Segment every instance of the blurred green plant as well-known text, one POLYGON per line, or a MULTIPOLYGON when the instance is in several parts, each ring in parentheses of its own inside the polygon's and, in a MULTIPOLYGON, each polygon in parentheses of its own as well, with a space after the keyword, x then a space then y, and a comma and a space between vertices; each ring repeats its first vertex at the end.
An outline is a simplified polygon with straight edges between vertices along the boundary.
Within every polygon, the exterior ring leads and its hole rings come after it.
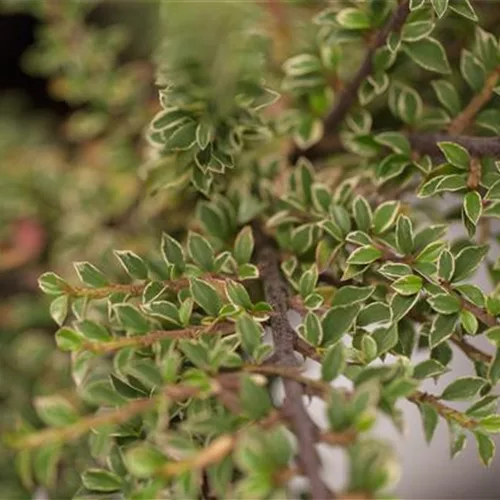
MULTIPOLYGON (((54 249, 55 272, 43 272, 38 285, 51 299, 50 316, 60 327, 54 337, 59 350, 70 353, 73 390, 38 393, 33 407, 46 428, 23 422, 5 438, 18 451, 17 466, 25 485, 43 484, 57 495, 61 487, 72 488, 59 469, 78 468, 82 483, 74 498, 281 498, 290 494, 318 498, 385 498, 400 474, 393 447, 373 435, 372 427, 382 413, 400 430, 405 426, 399 403, 407 399, 421 410, 425 439, 430 442, 441 420, 449 427, 452 457, 462 450, 468 437, 475 439, 481 461, 489 466, 496 450, 492 436, 500 431, 495 389, 500 376, 498 263, 492 260, 498 233, 491 221, 500 216, 500 143, 497 137, 500 87, 498 24, 488 29, 489 7, 476 11, 468 0, 366 0, 362 2, 339 2, 322 9, 311 2, 266 2, 221 4, 165 2, 160 7, 159 28, 165 39, 156 52, 160 110, 144 103, 145 88, 115 103, 117 53, 122 47, 116 30, 86 31, 77 3, 46 3, 47 26, 36 52, 36 69, 56 76, 55 90, 66 100, 81 103, 93 119, 99 112, 105 125, 97 134, 104 149, 119 134, 125 146, 134 149, 144 123, 138 118, 130 128, 123 122, 148 108, 147 147, 126 158, 140 167, 141 190, 124 194, 125 225, 135 219, 133 246, 119 235, 128 233, 105 202, 90 197, 63 216, 76 217, 94 209, 101 221, 88 232, 101 243, 93 252, 83 250, 74 267, 79 283, 62 277, 59 251, 54 249), (323 474, 316 443, 343 448, 350 467, 341 490, 335 493, 323 474), (421 384, 449 372, 456 349, 471 359, 471 375, 455 379, 439 393, 422 392, 421 384), (152 192, 171 228, 144 218, 142 196, 152 192), (322 399, 327 425, 320 428, 310 417, 304 397, 322 399), (489 270, 493 291, 483 290, 471 282, 480 266, 489 270), (319 379, 302 373, 305 358, 320 364, 319 379), (473 336, 490 340, 490 353, 476 348, 473 336), (450 43, 466 30, 475 34, 457 48, 450 43), (445 233, 458 220, 464 235, 454 239, 445 233), (66 35, 77 32, 77 45, 68 51, 66 35), (288 320, 291 309, 301 316, 296 330, 288 320), (291 478, 305 477, 304 485, 291 488, 291 478), (152 245, 154 230, 163 230, 161 240, 152 245), (96 39, 105 44, 102 53, 95 53, 96 39), (281 399, 274 389, 280 383, 285 397, 281 399), (74 68, 74 52, 83 54, 74 68), (443 209, 444 194, 452 210, 443 209)), ((107 164, 98 169, 91 160, 95 180, 106 190, 117 172, 107 164)), ((68 135, 86 150, 97 137, 68 135)), ((86 191, 74 179, 70 192, 78 200, 86 191)), ((30 345, 21 336, 14 345, 30 345)))

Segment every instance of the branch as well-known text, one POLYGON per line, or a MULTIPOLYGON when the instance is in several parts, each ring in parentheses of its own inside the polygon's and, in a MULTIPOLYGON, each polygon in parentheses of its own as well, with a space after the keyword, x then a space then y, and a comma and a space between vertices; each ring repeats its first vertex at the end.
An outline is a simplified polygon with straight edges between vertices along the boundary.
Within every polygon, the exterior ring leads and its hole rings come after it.
POLYGON ((473 429, 479 424, 476 420, 459 411, 452 408, 440 402, 436 396, 421 391, 417 391, 407 398, 415 404, 428 404, 434 408, 438 413, 441 416, 447 420, 455 422, 460 426, 466 429, 473 429))
POLYGON ((488 103, 492 96, 495 88, 500 78, 500 65, 488 76, 483 87, 479 93, 473 97, 464 110, 456 116, 449 126, 448 131, 450 135, 459 135, 467 128, 484 105, 488 103))
MULTIPOLYGON (((267 302, 273 307, 274 313, 270 319, 275 350, 275 360, 284 367, 296 367, 298 362, 294 354, 295 333, 287 320, 288 300, 288 292, 287 285, 281 274, 279 254, 273 243, 264 233, 261 227, 257 226, 255 230, 256 242, 256 253, 262 281, 267 302)), ((316 430, 315 425, 304 406, 302 399, 304 395, 302 385, 294 380, 284 379, 285 400, 283 404, 283 410, 290 420, 299 445, 299 451, 298 460, 304 473, 309 479, 312 497, 321 500, 332 497, 331 493, 323 482, 320 476, 321 464, 315 445, 316 437, 316 430)))
MULTIPOLYGON (((342 90, 338 93, 334 107, 324 121, 324 127, 326 131, 335 131, 345 118, 357 99, 357 94, 361 85, 373 71, 373 58, 377 49, 384 45, 391 32, 399 32, 409 14, 409 0, 403 0, 395 10, 386 24, 377 34, 370 45, 367 51, 363 62, 350 82, 344 86, 342 90)), ((301 151, 296 148, 290 154, 290 160, 293 164, 301 155, 301 151)))
POLYGON ((460 338, 457 336, 451 336, 451 342, 457 346, 468 358, 475 362, 484 362, 488 364, 492 362, 492 356, 482 351, 473 345, 468 343, 465 339, 460 338))
POLYGON ((102 354, 112 352, 116 350, 128 347, 135 347, 139 346, 144 347, 150 346, 161 340, 168 339, 189 339, 196 338, 204 334, 214 334, 229 335, 235 332, 235 323, 224 322, 207 326, 201 325, 183 329, 171 330, 161 330, 153 331, 146 335, 130 337, 125 337, 106 342, 86 342, 82 345, 82 349, 90 351, 97 354, 102 354))
POLYGON ((58 442, 67 442, 78 438, 92 429, 100 427, 104 425, 114 425, 123 423, 135 416, 150 410, 154 408, 163 396, 174 401, 181 401, 196 396, 200 393, 199 389, 190 386, 182 385, 174 385, 163 389, 157 397, 139 399, 135 400, 115 410, 86 417, 81 419, 75 423, 64 427, 54 428, 47 428, 39 432, 18 437, 9 440, 9 444, 18 449, 36 448, 45 445, 58 442))
POLYGON ((482 137, 466 136, 462 135, 456 136, 448 134, 423 134, 413 133, 408 136, 412 149, 423 155, 427 154, 433 157, 444 157, 437 145, 438 142, 449 141, 454 142, 462 146, 468 150, 471 156, 476 157, 500 157, 500 138, 496 137, 482 137))

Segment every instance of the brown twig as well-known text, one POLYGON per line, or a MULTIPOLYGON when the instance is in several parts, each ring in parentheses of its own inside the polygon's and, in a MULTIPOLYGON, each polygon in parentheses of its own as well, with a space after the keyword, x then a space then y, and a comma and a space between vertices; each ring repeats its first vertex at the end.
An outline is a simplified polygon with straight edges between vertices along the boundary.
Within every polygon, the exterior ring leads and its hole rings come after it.
POLYGON ((487 78, 483 87, 479 93, 474 96, 463 111, 454 118, 448 128, 448 133, 451 135, 458 135, 462 134, 474 119, 477 114, 481 109, 491 98, 500 78, 500 67, 497 67, 487 78))
POLYGON ((207 326, 203 325, 174 330, 159 330, 153 331, 145 335, 129 337, 125 337, 106 342, 86 342, 82 345, 82 349, 90 351, 97 354, 102 354, 111 352, 128 347, 147 347, 152 345, 159 341, 167 339, 189 339, 196 338, 204 334, 227 335, 234 333, 235 329, 234 323, 226 322, 207 326))
POLYGON ((464 339, 455 335, 450 338, 452 343, 456 345, 467 357, 473 361, 477 361, 481 362, 490 363, 492 359, 491 355, 487 354, 468 342, 464 339))
MULTIPOLYGON (((294 353, 295 333, 287 320, 288 300, 288 291, 286 282, 281 275, 279 253, 273 243, 265 234, 260 226, 255 225, 256 253, 262 281, 267 302, 273 307, 274 313, 270 318, 276 358, 281 366, 291 368, 299 365, 294 353)), ((321 463, 315 446, 316 438, 316 428, 302 401, 304 394, 303 385, 295 380, 285 379, 283 382, 285 394, 283 410, 291 422, 293 430, 297 438, 299 449, 298 461, 302 470, 309 480, 312 498, 319 499, 332 498, 332 494, 328 489, 320 477, 321 463)))
MULTIPOLYGON (((373 68, 373 58, 377 49, 381 47, 385 44, 388 37, 392 32, 399 32, 410 12, 409 7, 409 0, 402 0, 386 24, 374 37, 367 51, 363 62, 350 82, 346 84, 338 94, 333 108, 324 121, 324 127, 326 131, 331 132, 337 129, 347 115, 349 111, 356 101, 358 91, 361 85, 372 72, 373 68)), ((301 156, 302 152, 299 148, 294 148, 290 154, 289 159, 292 164, 301 156)))

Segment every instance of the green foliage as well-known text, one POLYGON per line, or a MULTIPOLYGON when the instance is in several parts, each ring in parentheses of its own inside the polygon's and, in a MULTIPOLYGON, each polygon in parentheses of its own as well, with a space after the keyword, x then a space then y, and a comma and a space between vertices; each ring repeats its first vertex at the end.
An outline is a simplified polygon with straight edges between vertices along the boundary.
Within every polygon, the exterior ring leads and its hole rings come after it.
MULTIPOLYGON (((394 1, 367 0, 333 5, 312 17, 304 7, 279 2, 274 27, 263 4, 232 3, 218 9, 202 4, 163 2, 158 29, 163 41, 156 54, 159 101, 156 110, 145 105, 146 76, 137 95, 127 85, 127 71, 118 61, 123 42, 116 30, 85 27, 85 7, 62 9, 56 17, 42 8, 47 24, 33 53, 40 56, 37 71, 66 82, 60 97, 84 107, 87 117, 110 143, 118 136, 129 148, 146 127, 147 151, 133 154, 133 164, 141 164, 138 206, 158 203, 160 216, 148 226, 156 232, 156 245, 139 224, 132 239, 121 226, 94 252, 81 249, 73 280, 63 259, 39 277, 38 286, 51 302, 46 309, 59 328, 54 335, 60 359, 70 363, 74 391, 43 391, 34 401, 35 414, 5 436, 9 445, 18 450, 18 474, 28 488, 40 483, 58 492, 63 466, 77 468, 82 482, 75 499, 109 494, 138 499, 160 497, 283 498, 291 477, 305 476, 302 495, 321 499, 331 494, 318 473, 321 464, 315 450, 317 441, 343 448, 350 469, 340 496, 385 496, 398 478, 398 465, 392 448, 377 438, 373 426, 382 413, 399 429, 403 428, 402 399, 419 406, 426 440, 430 442, 441 419, 449 426, 452 457, 473 437, 483 464, 490 464, 496 451, 491 436, 500 431, 495 392, 500 376, 500 277, 491 245, 498 236, 490 219, 500 216, 500 149, 496 141, 500 76, 499 35, 476 25, 477 17, 469 1, 428 0, 394 1), (421 391, 421 383, 451 372, 454 351, 459 348, 471 361, 471 374, 451 381, 439 395, 421 391), (82 29, 81 68, 70 72, 68 49, 62 50, 61 34, 52 25, 82 29), (318 431, 304 406, 305 395, 325 401, 326 426, 318 431), (464 30, 474 30, 474 39, 456 56, 444 43, 464 30), (100 112, 104 120, 129 118, 136 125, 110 130, 94 124, 100 112), (471 283, 479 269, 488 271, 493 287, 484 290, 471 283), (492 352, 480 351, 468 337, 484 336, 492 343, 492 352), (319 364, 318 379, 301 370, 302 357, 319 364), (455 221, 463 231, 457 239, 446 231, 455 221), (288 322, 290 309, 301 315, 296 329, 288 322), (308 36, 292 36, 295 21, 308 36), (347 390, 339 387, 340 376, 352 382, 347 390), (285 395, 283 403, 275 394, 280 381, 285 395), (94 49, 99 40, 103 45, 101 62, 94 49), (453 405, 471 402, 464 412, 453 405), (124 83, 123 96, 115 86, 124 83)), ((78 140, 96 140, 98 132, 78 140)))

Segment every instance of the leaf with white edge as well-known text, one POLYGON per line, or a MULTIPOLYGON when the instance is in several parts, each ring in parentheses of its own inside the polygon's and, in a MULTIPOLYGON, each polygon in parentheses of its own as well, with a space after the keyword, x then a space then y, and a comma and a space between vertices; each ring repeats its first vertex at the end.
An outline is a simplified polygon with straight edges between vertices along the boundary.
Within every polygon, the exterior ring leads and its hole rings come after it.
POLYGON ((238 277, 240 280, 257 279, 259 276, 259 272, 258 267, 252 264, 243 264, 238 267, 238 277))
POLYGON ((324 381, 330 382, 337 378, 343 371, 346 365, 346 358, 344 345, 340 342, 339 342, 327 349, 322 359, 321 366, 321 376, 324 381))
POLYGON ((472 404, 465 412, 465 414, 471 417, 476 418, 480 418, 496 413, 498 401, 498 395, 489 395, 484 397, 478 401, 472 404))
POLYGON ((86 339, 97 342, 105 342, 111 340, 112 337, 109 331, 102 325, 96 322, 86 319, 85 319, 74 324, 76 328, 86 339))
POLYGON ((424 404, 419 404, 419 409, 421 413, 422 420, 425 437, 428 444, 431 442, 437 426, 439 421, 439 415, 436 409, 432 406, 426 403, 422 403, 424 404))
POLYGON ((46 425, 56 427, 63 427, 73 424, 78 421, 79 417, 75 409, 64 397, 57 395, 50 395, 36 398, 34 404, 38 416, 46 425))
POLYGON ((483 308, 485 305, 485 297, 483 291, 478 287, 474 285, 470 284, 461 284, 454 287, 455 291, 458 291, 463 297, 479 307, 483 308))
POLYGON ((455 329, 458 319, 458 314, 454 314, 450 315, 436 315, 432 323, 431 330, 429 334, 429 347, 433 349, 449 338, 453 333, 455 329))
POLYGON ((481 429, 489 433, 495 434, 500 433, 500 415, 494 414, 481 419, 479 423, 481 429))
POLYGON ((369 230, 371 226, 373 214, 370 206, 368 202, 365 198, 361 196, 357 196, 353 203, 354 219, 359 230, 365 232, 369 230))
POLYGON ((438 274, 440 278, 446 281, 450 281, 452 278, 455 271, 455 263, 453 255, 446 249, 441 252, 438 263, 438 274))
POLYGON ((395 293, 391 300, 390 305, 394 322, 398 322, 412 309, 419 299, 419 295, 417 294, 410 296, 405 296, 395 293))
POLYGON ((460 310, 461 304, 459 298, 453 295, 445 293, 441 293, 436 295, 430 296, 427 300, 430 306, 437 312, 441 314, 446 315, 452 314, 457 312, 460 310))
POLYGON ((417 64, 424 69, 444 74, 448 74, 451 72, 444 48, 443 47, 440 42, 433 38, 427 36, 427 38, 419 40, 415 42, 403 45, 403 51, 417 64))
POLYGON ((464 198, 463 205, 464 211, 467 217, 473 225, 477 225, 482 213, 482 199, 480 194, 476 191, 470 191, 464 198))
POLYGON ((121 325, 128 331, 135 333, 147 333, 150 329, 150 325, 148 321, 139 311, 139 310, 130 304, 125 303, 113 305, 113 308, 121 325))
POLYGON ((443 17, 444 13, 445 14, 448 7, 448 0, 431 0, 432 5, 434 10, 438 17, 439 18, 443 17))
POLYGON ((316 265, 312 265, 310 268, 303 273, 299 281, 299 291, 300 295, 304 298, 314 292, 318 278, 318 270, 316 265))
POLYGON ((406 22, 403 26, 401 33, 403 42, 415 42, 428 36, 434 30, 435 24, 432 20, 428 19, 427 20, 423 20, 411 22, 406 22))
POLYGON ((458 115, 462 107, 459 95, 455 88, 451 83, 446 80, 433 80, 431 84, 436 94, 437 98, 443 107, 453 116, 458 115))
POLYGON ((226 284, 226 293, 229 300, 235 305, 243 308, 248 310, 252 308, 253 304, 247 291, 245 287, 239 283, 232 280, 229 280, 226 284))
POLYGON ((405 255, 412 253, 414 249, 413 232, 413 226, 411 220, 407 217, 403 215, 400 215, 397 220, 396 227, 396 241, 398 249, 405 255))
POLYGON ((326 312, 321 321, 323 332, 323 345, 328 346, 339 341, 346 332, 350 329, 360 309, 360 304, 354 304, 354 305, 331 308, 326 312))
POLYGON ((363 302, 367 300, 373 293, 375 291, 375 287, 371 286, 363 287, 350 286, 342 287, 336 291, 332 303, 332 307, 339 306, 345 306, 354 304, 359 302, 363 302))
POLYGON ((252 356, 256 348, 260 345, 263 332, 261 326, 250 315, 245 313, 238 318, 236 325, 236 330, 241 339, 242 345, 246 353, 252 356))
POLYGON ((438 361, 433 359, 428 359, 418 364, 414 367, 413 376, 414 377, 420 380, 433 377, 437 377, 450 370, 438 361))
POLYGON ((184 251, 181 245, 176 240, 166 233, 162 233, 161 249, 163 257, 168 264, 176 266, 181 272, 185 269, 185 260, 184 251))
POLYGON ((314 312, 308 312, 304 319, 301 331, 304 338, 308 343, 314 346, 318 346, 321 345, 323 338, 323 331, 320 319, 318 317, 314 312))
POLYGON ((338 13, 336 19, 339 25, 346 29, 353 30, 365 30, 370 29, 371 25, 370 19, 366 12, 360 9, 352 8, 345 8, 338 13))
POLYGON ((479 93, 483 87, 486 79, 486 73, 483 64, 469 51, 464 49, 461 54, 460 65, 460 69, 463 77, 473 91, 479 93))
POLYGON ((144 280, 148 278, 148 269, 145 262, 137 255, 134 252, 126 250, 123 251, 115 250, 114 253, 127 273, 133 278, 140 280, 144 280))
POLYGON ((484 333, 490 342, 494 345, 498 347, 500 347, 500 326, 495 326, 490 328, 484 333))
POLYGON ((377 344, 377 355, 379 356, 385 353, 391 349, 397 344, 398 340, 398 328, 397 324, 395 324, 386 328, 380 328, 374 331, 372 335, 377 344))
POLYGON ((57 324, 58 326, 62 326, 66 318, 68 313, 69 297, 66 295, 62 295, 51 301, 50 307, 50 314, 52 318, 57 324))
POLYGON ((373 229, 376 234, 382 234, 388 230, 393 226, 399 211, 400 206, 399 202, 395 201, 387 201, 378 206, 374 213, 373 222, 373 229))
POLYGON ((468 171, 471 159, 469 154, 467 150, 462 146, 456 143, 443 141, 436 144, 442 152, 448 162, 452 165, 456 167, 468 171))
POLYGON ((78 351, 82 346, 85 339, 80 333, 72 329, 65 327, 58 329, 55 335, 56 344, 59 349, 63 351, 78 351))
POLYGON ((376 142, 392 149, 396 153, 411 156, 411 146, 407 138, 403 134, 396 132, 385 132, 378 134, 375 138, 376 142))
POLYGON ((147 314, 159 319, 167 321, 175 325, 182 326, 179 309, 176 305, 168 301, 163 300, 159 301, 153 301, 143 308, 147 314))
POLYGON ((139 444, 126 450, 124 458, 126 467, 133 476, 146 479, 152 476, 163 466, 167 463, 167 458, 155 447, 149 444, 139 444))
POLYGON ((222 305, 218 294, 216 290, 212 285, 201 279, 193 278, 190 282, 190 288, 193 299, 206 313, 213 317, 217 317, 222 305))
POLYGON ((60 277, 56 274, 52 272, 48 272, 41 275, 38 279, 38 285, 41 290, 46 294, 51 295, 59 295, 64 293, 68 288, 67 283, 60 277))
POLYGON ((255 420, 261 419, 267 415, 272 408, 272 402, 268 390, 260 384, 259 384, 250 376, 243 376, 241 380, 241 388, 240 393, 241 403, 244 411, 250 419, 255 420))
POLYGON ((497 349, 495 356, 491 362, 488 368, 488 372, 487 376, 493 387, 495 387, 498 382, 500 378, 500 349, 497 349))
POLYGON ((489 250, 487 244, 482 246, 471 246, 463 248, 457 255, 455 258, 455 271, 453 277, 453 282, 461 281, 471 276, 478 267, 489 250))
POLYGON ((74 267, 77 273, 80 280, 86 285, 93 288, 102 287, 109 285, 108 281, 104 274, 93 265, 88 262, 75 262, 74 267))
POLYGON ((448 385, 444 390, 440 397, 442 399, 449 401, 467 400, 473 398, 485 384, 486 381, 482 378, 478 377, 459 377, 448 385))
POLYGON ((479 455, 480 455, 482 461, 485 466, 489 466, 495 454, 495 443, 492 438, 485 434, 481 432, 474 432, 475 437, 479 455))
POLYGON ((113 472, 103 469, 91 468, 93 469, 87 469, 82 475, 82 482, 86 489, 99 492, 111 492, 118 491, 122 488, 123 484, 121 477, 113 472))
POLYGON ((391 311, 389 307, 386 303, 382 302, 374 302, 362 308, 356 320, 359 327, 364 327, 379 323, 387 323, 391 321, 392 317, 391 311))
POLYGON ((365 264, 369 264, 379 259, 382 255, 382 251, 378 249, 371 245, 367 245, 356 249, 353 253, 351 253, 347 261, 347 264, 361 265, 365 264))
POLYGON ((214 270, 215 262, 215 257, 213 247, 204 237, 199 234, 191 231, 188 235, 188 251, 191 258, 202 270, 210 272, 214 270))
POLYGON ((391 284, 391 286, 399 295, 409 296, 417 294, 421 290, 423 283, 423 279, 419 276, 413 275, 409 275, 400 278, 391 284))
POLYGON ((412 125, 416 123, 421 118, 423 111, 423 103, 422 99, 416 90, 410 87, 401 85, 401 88, 397 103, 398 116, 407 124, 412 125))
POLYGON ((468 334, 472 335, 476 334, 479 326, 477 318, 474 314, 467 310, 464 309, 460 311, 460 322, 463 328, 468 334))
POLYGON ((396 263, 389 262, 383 265, 378 271, 382 275, 391 279, 397 278, 405 276, 412 274, 412 268, 406 264, 396 263))
POLYGON ((469 0, 462 0, 456 1, 451 0, 449 4, 450 9, 456 12, 456 13, 473 21, 477 21, 478 19, 476 14, 469 0))
POLYGON ((364 335, 361 341, 361 350, 363 354, 363 358, 365 363, 369 363, 374 360, 377 356, 377 352, 378 348, 376 341, 369 335, 364 335))
POLYGON ((250 260, 254 249, 254 240, 252 230, 249 226, 245 226, 238 234, 235 240, 234 249, 234 256, 236 260, 239 265, 247 264, 250 260))

